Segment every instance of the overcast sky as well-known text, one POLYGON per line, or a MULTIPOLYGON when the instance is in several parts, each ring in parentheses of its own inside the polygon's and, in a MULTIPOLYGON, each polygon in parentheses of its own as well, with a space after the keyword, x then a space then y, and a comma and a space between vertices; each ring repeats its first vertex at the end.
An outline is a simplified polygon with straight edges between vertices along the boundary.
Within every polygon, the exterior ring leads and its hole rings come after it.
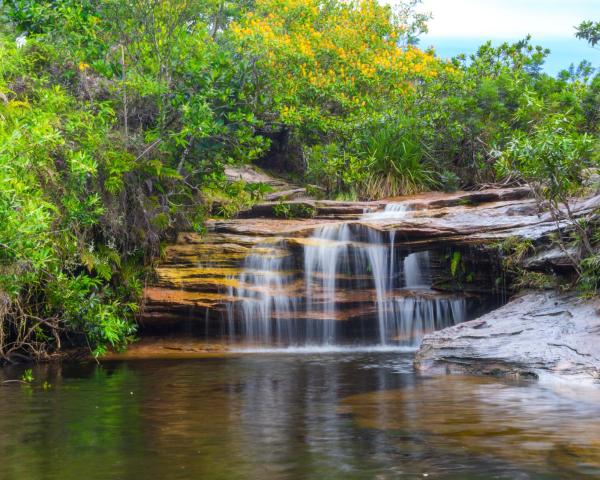
POLYGON ((575 25, 586 19, 600 20, 600 0, 424 0, 421 9, 432 12, 435 17, 429 22, 430 35, 438 37, 488 37, 492 38, 521 37, 529 33, 538 38, 572 37, 575 25))
POLYGON ((429 33, 420 41, 423 47, 433 45, 441 57, 450 57, 462 52, 471 54, 478 45, 489 39, 497 41, 515 40, 532 34, 534 43, 550 48, 553 52, 547 62, 546 69, 549 73, 554 73, 585 58, 600 68, 600 50, 593 49, 584 42, 574 38, 575 26, 585 19, 600 20, 600 0, 424 0, 420 10, 431 12, 434 18, 429 22, 429 33))

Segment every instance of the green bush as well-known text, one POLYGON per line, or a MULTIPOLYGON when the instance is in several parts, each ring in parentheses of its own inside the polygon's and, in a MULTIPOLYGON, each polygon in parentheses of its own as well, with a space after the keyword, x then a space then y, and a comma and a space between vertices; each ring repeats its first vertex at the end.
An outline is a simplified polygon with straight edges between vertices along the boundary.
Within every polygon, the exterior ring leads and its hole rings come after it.
POLYGON ((13 39, 0 38, 0 89, 4 99, 0 104, 0 114, 3 119, 0 129, 0 286, 2 305, 0 312, 0 356, 8 356, 25 348, 35 355, 44 355, 50 347, 60 347, 60 336, 66 331, 81 333, 95 353, 102 353, 107 346, 119 347, 127 343, 136 330, 132 320, 140 292, 138 283, 132 282, 126 290, 118 280, 121 262, 127 257, 118 250, 116 239, 104 233, 101 226, 108 212, 104 198, 118 194, 124 188, 122 178, 134 169, 126 151, 112 131, 116 116, 109 104, 99 102, 93 105, 79 101, 63 88, 50 82, 46 75, 37 73, 55 59, 56 52, 49 46, 31 39, 25 47, 17 48, 13 39))
POLYGON ((289 219, 300 218, 313 218, 317 212, 315 208, 310 205, 303 203, 289 203, 281 202, 273 206, 273 211, 276 217, 289 219))
MULTIPOLYGON (((447 62, 415 47, 416 37, 424 30, 426 17, 415 12, 416 1, 404 2, 396 11, 372 1, 311 0, 298 4, 269 0, 234 2, 123 2, 119 0, 10 0, 1 4, 0 60, 0 358, 20 353, 41 357, 61 348, 65 341, 89 347, 97 354, 126 345, 135 335, 134 319, 146 273, 160 254, 162 245, 183 228, 203 231, 205 215, 213 211, 231 217, 266 194, 265 186, 225 181, 224 166, 289 156, 305 169, 301 183, 311 182, 329 198, 377 198, 439 188, 447 190, 496 182, 531 182, 557 216, 579 188, 582 170, 598 166, 600 79, 588 62, 568 69, 555 78, 541 71, 547 51, 524 41, 496 46, 486 43, 473 55, 447 62)), ((569 236, 561 241, 578 247, 577 267, 583 284, 595 286, 597 243, 593 218, 584 223, 572 222, 569 236)), ((275 209, 282 217, 313 217, 313 208, 280 206, 275 209)), ((590 22, 580 25, 579 36, 594 44, 597 24, 590 22)))
POLYGON ((310 149, 308 155, 308 178, 325 186, 328 192, 349 193, 359 198, 370 199, 410 194, 436 187, 438 183, 435 173, 428 158, 426 147, 422 142, 415 123, 408 119, 395 120, 390 119, 361 126, 353 135, 352 141, 345 146, 337 144, 316 145, 310 149))
POLYGON ((391 119, 370 126, 359 139, 359 146, 360 156, 367 159, 368 165, 366 169, 369 173, 367 177, 363 182, 361 196, 369 199, 410 194, 432 188, 437 185, 435 173, 428 164, 426 147, 420 138, 416 122, 409 119, 403 119, 397 120, 391 119))
POLYGON ((579 133, 574 127, 572 119, 563 114, 550 114, 539 124, 534 127, 532 132, 520 132, 508 141, 505 149, 500 154, 496 167, 500 176, 508 176, 516 172, 526 181, 530 183, 538 183, 544 191, 545 196, 552 200, 563 201, 569 194, 573 194, 581 185, 581 174, 584 169, 593 165, 591 159, 593 140, 591 136, 586 133, 579 133))

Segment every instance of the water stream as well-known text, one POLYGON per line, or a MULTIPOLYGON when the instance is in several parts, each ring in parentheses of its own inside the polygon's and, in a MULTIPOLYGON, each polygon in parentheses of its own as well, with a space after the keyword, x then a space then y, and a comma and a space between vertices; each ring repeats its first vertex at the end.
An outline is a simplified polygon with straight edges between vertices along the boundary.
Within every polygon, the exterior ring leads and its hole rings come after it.
MULTIPOLYGON (((468 298, 459 292, 444 292, 435 290, 430 266, 431 254, 428 250, 413 252, 402 248, 402 244, 396 241, 396 232, 383 232, 364 224, 352 223, 336 223, 316 228, 311 237, 292 245, 284 238, 270 239, 254 247, 243 263, 242 272, 235 278, 237 285, 229 288, 229 295, 237 300, 228 306, 227 321, 229 335, 232 340, 267 346, 334 346, 342 344, 417 347, 424 333, 465 321, 468 316, 468 298)), ((363 221, 407 215, 403 204, 389 204, 384 212, 365 214, 363 221)))

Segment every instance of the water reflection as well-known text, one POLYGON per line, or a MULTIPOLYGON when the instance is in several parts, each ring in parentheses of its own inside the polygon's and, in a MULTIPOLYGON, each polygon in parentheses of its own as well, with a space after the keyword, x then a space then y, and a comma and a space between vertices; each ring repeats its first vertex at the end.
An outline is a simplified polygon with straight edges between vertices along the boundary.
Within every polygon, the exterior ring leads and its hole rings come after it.
POLYGON ((461 450, 483 457, 488 456, 542 473, 556 468, 581 478, 588 474, 592 478, 600 478, 600 404, 596 402, 598 392, 592 391, 588 402, 584 397, 576 402, 557 393, 554 389, 544 388, 534 384, 518 384, 486 378, 458 377, 437 377, 424 380, 407 388, 366 393, 348 397, 343 402, 341 410, 352 415, 360 427, 424 435, 435 449, 448 451, 461 450))
MULTIPOLYGON (((35 368, 33 387, 0 387, 0 479, 146 479, 150 478, 245 479, 312 479, 420 478, 459 479, 516 478, 533 479, 592 478, 600 473, 600 405, 563 397, 538 386, 464 378, 417 378, 410 368, 411 356, 396 353, 346 352, 337 354, 275 355, 267 354, 182 361, 138 361, 90 365, 47 366, 35 368), (43 389, 44 380, 53 386, 43 389)), ((0 370, 0 379, 20 377, 20 369, 0 370)))

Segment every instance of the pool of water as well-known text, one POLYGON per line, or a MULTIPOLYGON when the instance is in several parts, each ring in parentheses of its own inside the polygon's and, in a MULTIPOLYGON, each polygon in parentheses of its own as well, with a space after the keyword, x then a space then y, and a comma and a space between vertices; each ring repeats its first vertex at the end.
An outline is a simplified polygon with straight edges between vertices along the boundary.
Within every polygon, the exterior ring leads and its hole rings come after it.
MULTIPOLYGON (((208 479, 316 479, 567 479, 600 478, 600 401, 592 394, 529 383, 465 377, 421 377, 412 372, 412 354, 400 352, 340 352, 326 353, 246 353, 214 358, 112 361, 97 365, 93 363, 37 366, 33 370, 34 382, 29 386, 6 382, 0 388, 0 479, 208 479)), ((21 377, 24 367, 0 369, 0 381, 21 377)))

